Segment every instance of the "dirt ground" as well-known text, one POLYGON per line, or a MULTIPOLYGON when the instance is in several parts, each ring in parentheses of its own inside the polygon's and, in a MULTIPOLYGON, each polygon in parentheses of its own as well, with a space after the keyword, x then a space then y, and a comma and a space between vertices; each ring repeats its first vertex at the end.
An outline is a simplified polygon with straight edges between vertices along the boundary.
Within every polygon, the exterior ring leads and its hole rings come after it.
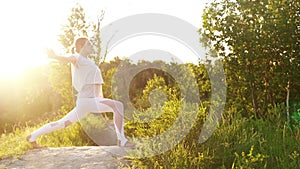
POLYGON ((122 148, 117 146, 86 146, 84 147, 66 147, 52 148, 34 149, 29 151, 25 154, 17 158, 10 158, 4 159, 0 161, 0 169, 39 169, 37 168, 46 169, 108 169, 121 168, 129 166, 130 161, 126 157, 127 153, 126 148, 122 148))

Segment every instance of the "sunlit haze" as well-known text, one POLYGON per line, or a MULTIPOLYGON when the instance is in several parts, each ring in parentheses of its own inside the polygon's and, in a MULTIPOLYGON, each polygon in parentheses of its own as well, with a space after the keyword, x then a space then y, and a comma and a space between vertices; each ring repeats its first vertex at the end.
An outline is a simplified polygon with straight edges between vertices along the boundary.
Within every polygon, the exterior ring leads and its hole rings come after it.
MULTIPOLYGON (((26 69, 41 65, 49 62, 43 50, 49 47, 59 50, 59 44, 57 38, 61 30, 61 25, 67 22, 67 19, 71 12, 70 10, 77 2, 82 5, 85 10, 87 15, 87 19, 92 21, 96 19, 101 10, 105 10, 105 15, 102 24, 104 26, 114 21, 123 17, 141 13, 160 13, 175 16, 192 24, 196 27, 200 27, 202 11, 206 1, 193 0, 189 1, 155 0, 149 1, 127 0, 96 0, 79 0, 75 1, 49 0, 45 1, 33 0, 12 0, 8 1, 1 1, 0 6, 1 26, 0 30, 1 40, 1 51, 0 74, 1 78, 8 77, 18 76, 26 69)), ((127 56, 140 50, 150 48, 154 48, 151 42, 151 37, 145 37, 151 44, 143 43, 143 46, 138 46, 141 39, 137 38, 125 42, 118 47, 114 48, 109 56, 113 57, 117 55, 120 56, 127 56)), ((180 46, 178 52, 172 51, 176 55, 181 55, 188 52, 180 46)), ((196 60, 191 52, 190 53, 190 61, 196 60)), ((164 50, 172 50, 167 45, 164 50)), ((153 37, 157 44, 157 37, 153 37)), ((161 40, 161 42, 166 42, 166 40, 161 40)))

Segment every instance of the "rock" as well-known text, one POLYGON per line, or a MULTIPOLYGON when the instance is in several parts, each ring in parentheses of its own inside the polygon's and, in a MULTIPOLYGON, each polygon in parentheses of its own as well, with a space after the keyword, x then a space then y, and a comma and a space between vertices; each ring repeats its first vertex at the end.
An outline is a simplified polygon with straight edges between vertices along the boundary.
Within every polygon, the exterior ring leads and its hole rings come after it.
POLYGON ((27 154, 21 155, 20 158, 10 158, 4 159, 0 161, 0 168, 21 169, 35 169, 39 168, 44 169, 109 169, 120 168, 120 166, 129 166, 129 160, 126 160, 126 155, 128 155, 125 148, 120 147, 116 146, 85 146, 83 147, 62 147, 54 148, 34 149, 27 152, 27 154))
POLYGON ((112 146, 116 145, 117 141, 116 130, 115 132, 114 122, 111 120, 107 120, 103 118, 101 114, 90 114, 83 120, 80 123, 85 132, 93 142, 97 144, 97 145, 106 146, 112 146))

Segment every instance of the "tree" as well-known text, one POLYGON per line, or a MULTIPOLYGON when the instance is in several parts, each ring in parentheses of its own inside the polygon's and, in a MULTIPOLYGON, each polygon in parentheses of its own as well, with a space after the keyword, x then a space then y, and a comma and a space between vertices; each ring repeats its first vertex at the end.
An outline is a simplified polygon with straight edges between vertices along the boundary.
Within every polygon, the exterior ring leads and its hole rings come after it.
POLYGON ((103 11, 102 10, 99 16, 98 15, 97 22, 93 24, 92 25, 92 30, 93 34, 91 38, 91 40, 95 48, 95 54, 92 56, 91 57, 97 65, 99 65, 105 61, 107 53, 107 49, 105 49, 105 52, 103 56, 101 56, 101 49, 102 51, 101 45, 101 41, 102 43, 100 36, 101 38, 101 23, 104 17, 105 12, 103 11))
MULTIPOLYGON (((287 0, 283 1, 277 0, 272 1, 264 0, 260 1, 246 0, 224 0, 220 1, 216 0, 205 8, 203 16, 203 28, 199 30, 203 37, 201 40, 206 46, 211 48, 216 51, 219 57, 223 59, 227 78, 228 90, 228 101, 237 105, 248 112, 252 112, 256 115, 263 115, 267 109, 279 102, 284 102, 285 98, 285 94, 288 84, 293 84, 288 87, 295 91, 295 87, 299 85, 299 79, 297 71, 299 70, 300 51, 299 40, 299 15, 299 2, 294 0, 287 0)), ((293 95, 293 99, 299 99, 299 96, 293 95)))
MULTIPOLYGON (((89 30, 90 24, 88 24, 86 20, 86 16, 83 8, 77 3, 71 10, 71 15, 70 15, 66 24, 62 26, 63 33, 59 37, 59 41, 64 48, 64 53, 71 53, 75 38, 82 36, 88 36, 88 32, 89 30)), ((71 77, 70 65, 63 64, 54 62, 56 63, 51 63, 51 72, 49 78, 49 80, 52 86, 64 99, 64 104, 62 108, 61 108, 63 112, 67 112, 71 110, 74 106, 74 97, 75 93, 73 93, 71 77)))

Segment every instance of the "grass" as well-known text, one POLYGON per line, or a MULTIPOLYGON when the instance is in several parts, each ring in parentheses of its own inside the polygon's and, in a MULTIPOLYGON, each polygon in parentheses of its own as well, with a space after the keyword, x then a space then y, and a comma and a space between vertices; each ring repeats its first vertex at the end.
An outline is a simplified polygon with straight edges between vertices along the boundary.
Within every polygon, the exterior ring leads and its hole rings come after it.
MULTIPOLYGON (((229 111, 224 114, 220 125, 210 138, 205 143, 201 144, 198 141, 201 125, 200 123, 193 126, 188 135, 172 149, 160 154, 151 157, 139 158, 131 158, 132 162, 132 168, 208 168, 237 169, 264 168, 283 168, 292 169, 300 166, 300 140, 299 138, 300 132, 299 128, 290 129, 286 123, 286 119, 279 114, 272 114, 272 112, 279 112, 274 110, 269 112, 270 115, 263 119, 247 118, 243 118, 235 111, 229 111)), ((75 124, 67 128, 60 130, 48 135, 42 137, 37 141, 43 145, 56 147, 65 146, 77 146, 90 145, 95 144, 87 137, 79 124, 75 124)), ((0 140, 0 158, 13 157, 18 158, 20 154, 24 154, 31 146, 26 142, 25 137, 31 132, 43 124, 33 127, 16 127, 13 132, 2 134, 0 140)), ((126 133, 132 133, 135 138, 146 136, 152 136, 164 132, 166 127, 170 126, 176 117, 169 114, 174 111, 172 107, 167 106, 164 111, 165 118, 161 118, 155 121, 155 123, 151 122, 141 125, 130 123, 126 123, 126 133)), ((160 145, 153 145, 149 147, 145 146, 144 149, 155 149, 160 145)), ((203 121, 203 114, 198 117, 197 121, 203 121)))
POLYGON ((276 129, 277 126, 267 121, 261 120, 241 120, 232 125, 223 124, 208 141, 203 144, 198 144, 195 139, 193 143, 191 140, 184 140, 173 149, 163 154, 151 158, 137 159, 133 159, 133 168, 137 167, 146 168, 150 166, 150 168, 231 168, 238 169, 247 168, 275 168, 273 169, 289 168, 293 169, 298 167, 300 163, 299 148, 299 144, 294 136, 294 132, 284 128, 276 129))
MULTIPOLYGON (((262 168, 270 168, 277 169, 288 168, 293 169, 300 166, 300 155, 299 129, 295 130, 291 130, 286 123, 286 119, 279 114, 270 116, 264 119, 246 118, 242 118, 235 112, 228 112, 224 114, 222 123, 213 134, 204 144, 198 144, 199 129, 202 126, 195 126, 185 138, 176 146, 172 149, 162 154, 153 157, 138 159, 133 159, 133 164, 132 168, 205 168, 239 169, 262 168)), ((154 124, 147 130, 155 130, 156 126, 154 124)), ((138 132, 141 129, 137 128, 138 132)), ((272 111, 269 112, 271 115, 272 111)))
POLYGON ((26 153, 26 151, 30 149, 30 144, 26 141, 26 137, 33 129, 34 128, 25 127, 23 128, 15 128, 13 132, 9 133, 3 133, 0 138, 0 159, 6 158, 9 157, 14 157, 18 158, 19 156, 20 155, 26 153))
MULTIPOLYGON (((26 137, 28 135, 32 132, 48 122, 49 121, 45 121, 45 122, 38 125, 34 127, 25 126, 21 127, 14 127, 13 132, 7 133, 3 133, 0 138, 0 159, 9 157, 13 157, 18 158, 22 154, 26 153, 27 151, 31 149, 31 145, 27 142, 26 137)), ((38 143, 44 146, 53 147, 76 146, 95 145, 95 143, 91 140, 89 138, 85 133, 81 127, 80 123, 76 123, 71 126, 67 128, 56 131, 50 134, 45 135, 37 139, 38 143)))

